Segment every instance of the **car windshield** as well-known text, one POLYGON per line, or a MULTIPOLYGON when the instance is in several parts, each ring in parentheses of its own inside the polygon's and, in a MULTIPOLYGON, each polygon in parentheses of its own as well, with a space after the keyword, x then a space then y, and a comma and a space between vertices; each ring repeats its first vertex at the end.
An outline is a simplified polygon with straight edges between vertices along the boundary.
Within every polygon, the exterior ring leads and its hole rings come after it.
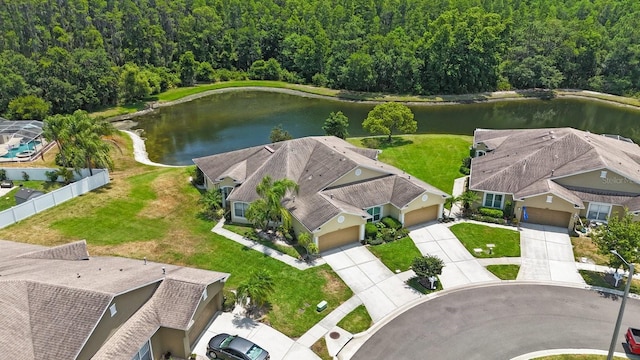
POLYGON ((231 335, 229 336, 221 342, 220 347, 221 348, 226 348, 229 344, 229 343, 236 337, 231 335))
POLYGON ((256 345, 254 345, 247 351, 247 355, 250 359, 255 360, 264 352, 264 350, 256 345))

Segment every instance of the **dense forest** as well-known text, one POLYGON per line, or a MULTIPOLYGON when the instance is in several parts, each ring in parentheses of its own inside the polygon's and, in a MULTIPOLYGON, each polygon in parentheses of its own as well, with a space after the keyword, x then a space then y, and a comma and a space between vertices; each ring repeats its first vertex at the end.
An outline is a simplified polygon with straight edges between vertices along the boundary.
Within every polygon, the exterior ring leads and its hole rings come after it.
POLYGON ((274 79, 350 90, 420 94, 454 94, 525 88, 579 88, 632 96, 640 95, 640 1, 636 0, 0 0, 0 114, 13 118, 40 118, 52 113, 70 113, 77 109, 93 110, 123 102, 136 101, 175 86, 188 86, 194 83, 239 79, 274 79))

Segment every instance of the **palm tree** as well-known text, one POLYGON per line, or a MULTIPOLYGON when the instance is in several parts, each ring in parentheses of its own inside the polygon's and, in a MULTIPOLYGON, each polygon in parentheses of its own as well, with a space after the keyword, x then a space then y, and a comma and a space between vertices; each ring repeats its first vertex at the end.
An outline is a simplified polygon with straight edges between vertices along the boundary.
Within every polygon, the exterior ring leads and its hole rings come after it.
POLYGON ((67 116, 58 114, 51 116, 47 117, 44 121, 43 132, 42 134, 47 141, 51 141, 55 142, 58 149, 61 158, 61 162, 59 165, 63 166, 67 166, 67 162, 64 156, 63 145, 64 141, 68 140, 68 128, 67 124, 69 120, 67 116))
POLYGON ((246 212, 245 217, 253 224, 255 228, 260 229, 264 229, 268 226, 269 220, 269 213, 267 203, 264 199, 260 198, 252 202, 249 206, 246 212))
POLYGON ((480 200, 480 197, 476 192, 469 190, 464 191, 459 197, 459 201, 462 201, 464 209, 466 210, 470 209, 471 205, 476 202, 480 200))
POLYGON ((268 296, 274 292, 274 282, 272 276, 267 270, 261 269, 251 274, 247 280, 238 286, 237 291, 237 303, 241 305, 247 305, 251 308, 260 308, 266 304, 268 296))
POLYGON ((310 233, 306 232, 303 232, 298 235, 298 244, 304 248, 306 252, 306 256, 307 258, 311 255, 318 253, 319 250, 317 245, 313 242, 313 239, 310 233))
POLYGON ((198 201, 204 208, 203 213, 208 219, 217 220, 221 217, 221 212, 223 216, 222 207, 222 195, 220 191, 215 189, 203 193, 201 197, 198 201))
POLYGON ((448 206, 449 208, 448 218, 451 218, 451 214, 453 206, 459 202, 461 201, 461 196, 451 196, 453 197, 446 198, 445 201, 445 207, 448 206))
POLYGON ((274 181, 269 176, 265 176, 257 186, 256 191, 264 202, 259 208, 265 212, 267 222, 266 227, 268 227, 269 223, 276 224, 280 223, 285 230, 290 229, 292 219, 288 210, 282 205, 282 201, 287 193, 290 191, 298 191, 298 185, 292 180, 285 178, 274 181))

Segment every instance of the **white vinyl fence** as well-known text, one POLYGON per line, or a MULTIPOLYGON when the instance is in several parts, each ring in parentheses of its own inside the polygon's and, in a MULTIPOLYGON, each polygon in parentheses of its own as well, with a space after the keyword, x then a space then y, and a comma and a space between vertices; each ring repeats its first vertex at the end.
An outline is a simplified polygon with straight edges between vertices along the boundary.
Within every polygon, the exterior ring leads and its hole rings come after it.
MULTIPOLYGON (((104 169, 93 169, 93 176, 88 176, 88 169, 83 169, 80 174, 86 176, 68 185, 32 199, 4 211, 0 212, 0 229, 6 227, 26 218, 71 199, 103 186, 110 182, 108 170, 104 169)), ((57 169, 33 169, 5 168, 8 180, 23 180, 23 172, 29 173, 29 179, 47 181, 45 174, 46 171, 54 171, 57 169)), ((76 174, 79 179, 81 177, 76 174)))

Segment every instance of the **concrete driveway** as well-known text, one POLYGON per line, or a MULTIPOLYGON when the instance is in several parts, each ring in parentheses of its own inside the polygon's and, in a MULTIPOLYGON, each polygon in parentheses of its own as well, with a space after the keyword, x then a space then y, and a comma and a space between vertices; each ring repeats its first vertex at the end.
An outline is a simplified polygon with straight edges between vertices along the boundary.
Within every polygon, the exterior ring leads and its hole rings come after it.
POLYGON ((377 322, 399 307, 418 298, 422 295, 405 284, 406 279, 416 275, 411 271, 400 274, 395 274, 390 270, 364 246, 357 244, 334 249, 323 253, 322 257, 362 301, 371 317, 373 322, 377 322))
POLYGON ((555 281, 584 285, 585 283, 583 279, 576 268, 572 245, 566 228, 529 224, 523 224, 520 234, 521 244, 521 265, 517 280, 555 281))
POLYGON ((409 235, 423 255, 433 255, 438 257, 444 261, 445 265, 443 272, 439 277, 442 285, 445 289, 458 286, 462 286, 474 283, 493 281, 498 281, 499 279, 480 264, 476 258, 471 255, 450 230, 449 228, 442 224, 438 223, 433 223, 411 228, 409 235))
POLYGON ((269 352, 272 360, 321 360, 310 349, 300 344, 269 326, 245 317, 240 313, 235 311, 232 313, 219 313, 198 341, 194 349, 199 359, 209 359, 206 355, 206 350, 208 342, 212 337, 220 333, 226 333, 243 337, 259 345, 269 352))

